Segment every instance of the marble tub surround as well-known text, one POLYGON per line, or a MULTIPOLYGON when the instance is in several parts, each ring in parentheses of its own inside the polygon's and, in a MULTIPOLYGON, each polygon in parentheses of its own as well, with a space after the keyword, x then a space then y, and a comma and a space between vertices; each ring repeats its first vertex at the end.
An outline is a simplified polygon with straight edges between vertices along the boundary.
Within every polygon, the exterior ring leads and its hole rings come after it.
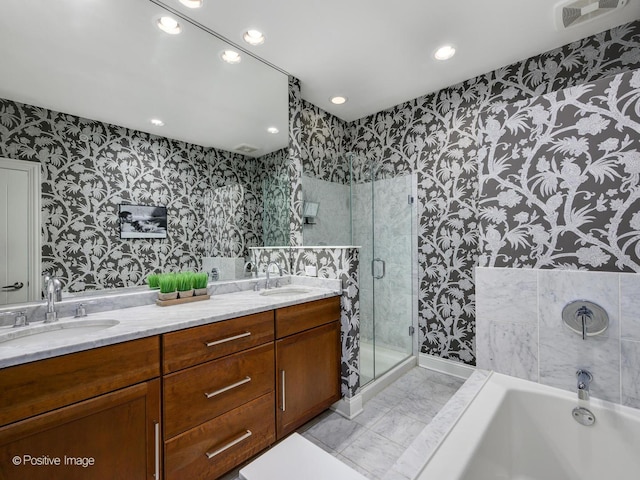
POLYGON ((405 451, 386 474, 383 480, 411 480, 417 477, 437 448, 478 393, 489 377, 490 372, 476 369, 464 383, 438 412, 431 422, 418 434, 405 451))
POLYGON ((477 267, 476 272, 477 331, 477 364, 479 368, 488 369, 571 391, 576 389, 575 371, 580 367, 589 370, 594 376, 590 393, 595 397, 640 409, 640 322, 639 307, 640 279, 637 274, 627 273, 497 268, 477 267), (581 336, 571 331, 562 323, 561 312, 565 305, 574 300, 590 300, 602 306, 609 315, 610 325, 603 334, 582 340, 581 336))
MULTIPOLYGON (((340 282, 334 279, 333 283, 326 279, 312 287, 310 280, 305 280, 303 285, 307 293, 279 296, 261 296, 262 291, 253 291, 254 280, 231 282, 226 285, 215 285, 218 289, 209 300, 167 307, 160 307, 154 304, 117 309, 90 314, 85 318, 93 321, 104 320, 118 320, 118 324, 107 329, 58 340, 48 340, 44 334, 40 340, 37 336, 27 345, 13 346, 0 344, 0 368, 52 357, 164 333, 172 331, 215 322, 301 303, 341 295, 340 282), (221 294, 222 289, 232 290, 221 294)), ((295 277, 288 277, 288 284, 297 285, 295 277)), ((60 318, 60 325, 73 318, 60 318)), ((0 328, 3 332, 13 328, 8 326, 0 328)))

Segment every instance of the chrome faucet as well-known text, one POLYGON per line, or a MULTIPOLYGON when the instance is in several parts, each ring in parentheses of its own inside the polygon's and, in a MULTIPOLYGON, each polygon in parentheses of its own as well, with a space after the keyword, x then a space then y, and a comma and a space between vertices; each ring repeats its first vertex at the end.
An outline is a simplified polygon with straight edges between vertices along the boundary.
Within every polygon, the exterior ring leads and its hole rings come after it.
POLYGON ((62 297, 62 284, 60 280, 54 276, 45 275, 44 279, 45 289, 45 294, 47 302, 47 310, 46 310, 44 323, 50 323, 58 320, 56 311, 55 310, 55 301, 61 301, 62 297))
POLYGON ((577 386, 578 396, 580 400, 589 400, 590 394, 590 384, 593 379, 592 375, 589 371, 580 369, 576 372, 577 380, 577 386))
POLYGON ((275 262, 271 261, 267 266, 266 271, 266 276, 265 289, 269 289, 270 287, 269 283, 270 273, 270 269, 272 265, 276 266, 279 272, 279 276, 282 277, 283 275, 283 271, 279 264, 275 262))

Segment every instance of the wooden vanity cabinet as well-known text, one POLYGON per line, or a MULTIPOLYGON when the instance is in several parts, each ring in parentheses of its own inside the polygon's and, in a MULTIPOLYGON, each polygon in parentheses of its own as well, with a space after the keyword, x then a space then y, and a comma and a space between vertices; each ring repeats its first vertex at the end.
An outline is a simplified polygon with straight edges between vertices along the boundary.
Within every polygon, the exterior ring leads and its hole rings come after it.
POLYGON ((124 478, 146 480, 157 480, 161 477, 160 420, 160 382, 158 378, 160 371, 160 350, 158 337, 150 337, 8 368, 0 370, 0 383, 4 390, 0 400, 0 411, 4 426, 0 427, 0 478, 8 480, 38 479, 57 480, 124 478))
POLYGON ((163 362, 165 369, 163 380, 165 471, 165 479, 214 479, 265 449, 275 441, 274 360, 274 312, 269 311, 163 335, 163 362))
POLYGON ((335 297, 276 310, 276 379, 277 383, 276 394, 277 409, 276 420, 277 439, 281 439, 326 409, 340 399, 340 359, 341 355, 340 334, 340 299, 335 297))

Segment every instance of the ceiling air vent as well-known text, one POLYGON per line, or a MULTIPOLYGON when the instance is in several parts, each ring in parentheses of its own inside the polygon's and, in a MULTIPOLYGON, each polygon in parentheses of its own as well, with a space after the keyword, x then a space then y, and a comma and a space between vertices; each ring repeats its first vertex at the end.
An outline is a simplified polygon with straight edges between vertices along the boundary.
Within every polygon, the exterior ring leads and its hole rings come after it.
POLYGON ((247 144, 240 144, 233 149, 236 151, 245 154, 249 154, 254 152, 258 150, 258 148, 247 144))
POLYGON ((571 2, 560 4, 556 9, 556 27, 560 30, 578 25, 614 11, 625 6, 628 0, 578 0, 571 2))

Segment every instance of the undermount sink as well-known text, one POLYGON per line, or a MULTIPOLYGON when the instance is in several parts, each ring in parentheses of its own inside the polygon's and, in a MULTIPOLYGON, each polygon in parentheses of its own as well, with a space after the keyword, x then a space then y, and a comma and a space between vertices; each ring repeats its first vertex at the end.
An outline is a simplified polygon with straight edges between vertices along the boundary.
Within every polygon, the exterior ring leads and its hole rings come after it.
POLYGON ((119 324, 119 320, 107 319, 98 319, 94 320, 86 319, 77 319, 79 320, 60 321, 51 323, 30 325, 31 326, 13 328, 0 334, 0 346, 14 346, 27 345, 33 343, 68 339, 110 328, 119 324))
POLYGON ((266 296, 287 296, 305 294, 310 292, 310 290, 305 288, 299 287, 280 287, 276 288, 271 288, 267 290, 263 290, 259 295, 266 296))

